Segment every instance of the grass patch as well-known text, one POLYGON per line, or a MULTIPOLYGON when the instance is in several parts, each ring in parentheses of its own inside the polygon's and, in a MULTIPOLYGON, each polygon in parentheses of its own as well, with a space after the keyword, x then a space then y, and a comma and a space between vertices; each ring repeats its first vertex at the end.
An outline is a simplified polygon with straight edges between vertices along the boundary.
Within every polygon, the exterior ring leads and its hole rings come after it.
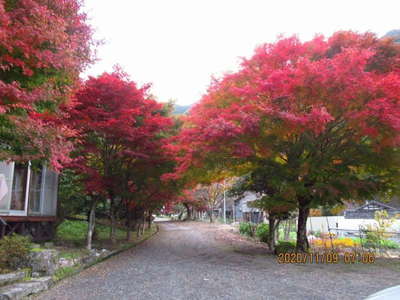
POLYGON ((57 270, 53 276, 53 279, 56 281, 58 281, 72 275, 73 274, 77 271, 77 267, 65 267, 57 269, 57 270))
MULTIPOLYGON (((110 231, 110 227, 108 226, 100 225, 96 225, 97 229, 97 236, 99 240, 105 240, 109 238, 110 231)), ((125 239, 126 237, 126 231, 119 228, 116 228, 116 239, 118 240, 125 239)))
POLYGON ((32 278, 32 270, 29 268, 25 268, 21 270, 21 271, 25 272, 25 275, 23 279, 21 280, 26 281, 30 281, 32 278))
POLYGON ((87 229, 88 226, 86 221, 78 221, 64 220, 57 228, 56 237, 57 241, 66 241, 71 242, 74 244, 79 244, 83 241, 85 240, 87 229))
MULTIPOLYGON (((84 221, 68 220, 64 220, 64 222, 58 226, 57 230, 56 237, 57 242, 71 244, 78 247, 85 245, 88 226, 88 222, 84 221)), ((93 242, 100 241, 107 241, 109 238, 110 227, 102 225, 96 224, 96 238, 93 242)), ((126 236, 126 231, 116 227, 116 240, 123 240, 126 236)))
POLYGON ((88 254, 90 252, 86 249, 62 249, 59 254, 59 258, 72 259, 76 259, 83 256, 88 254))
POLYGON ((29 251, 34 252, 40 252, 44 250, 43 248, 35 247, 36 248, 31 248, 31 250, 29 251))
MULTIPOLYGON (((59 246, 63 246, 69 248, 76 248, 74 249, 63 251, 61 257, 70 258, 75 258, 75 255, 81 255, 74 253, 74 250, 83 251, 86 244, 86 239, 88 224, 85 220, 64 220, 64 222, 58 226, 56 234, 56 244, 59 246)), ((105 248, 111 250, 127 248, 133 244, 146 238, 153 234, 158 228, 153 224, 150 230, 146 229, 143 235, 138 238, 136 236, 136 232, 132 231, 131 234, 132 241, 126 241, 126 230, 116 227, 116 244, 112 244, 109 238, 110 230, 110 226, 104 225, 96 224, 96 235, 94 240, 93 238, 93 247, 98 248, 105 248)))
MULTIPOLYGON (((290 241, 295 240, 296 240, 297 234, 297 232, 295 231, 290 231, 289 234, 289 239, 290 241)), ((280 228, 279 231, 279 238, 283 238, 285 236, 285 232, 283 228, 280 228)))

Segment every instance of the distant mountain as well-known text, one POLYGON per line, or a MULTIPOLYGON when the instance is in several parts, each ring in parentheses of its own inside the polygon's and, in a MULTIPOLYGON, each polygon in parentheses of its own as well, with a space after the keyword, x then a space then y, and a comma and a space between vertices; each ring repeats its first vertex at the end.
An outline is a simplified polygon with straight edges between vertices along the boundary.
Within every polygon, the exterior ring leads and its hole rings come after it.
POLYGON ((392 30, 388 32, 383 36, 385 37, 389 37, 394 38, 395 42, 400 43, 400 29, 394 29, 396 30, 392 30))
POLYGON ((174 109, 173 114, 176 115, 184 114, 190 109, 191 105, 174 105, 174 109))

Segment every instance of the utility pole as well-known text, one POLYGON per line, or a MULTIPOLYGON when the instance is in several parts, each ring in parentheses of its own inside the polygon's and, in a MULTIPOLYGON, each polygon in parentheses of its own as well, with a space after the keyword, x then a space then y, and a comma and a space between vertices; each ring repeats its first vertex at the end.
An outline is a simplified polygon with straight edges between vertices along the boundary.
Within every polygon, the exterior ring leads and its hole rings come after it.
POLYGON ((226 191, 225 184, 225 180, 224 178, 223 185, 223 210, 224 222, 226 225, 226 191))
POLYGON ((233 201, 232 210, 233 213, 232 218, 234 224, 236 221, 236 214, 235 201, 233 201))

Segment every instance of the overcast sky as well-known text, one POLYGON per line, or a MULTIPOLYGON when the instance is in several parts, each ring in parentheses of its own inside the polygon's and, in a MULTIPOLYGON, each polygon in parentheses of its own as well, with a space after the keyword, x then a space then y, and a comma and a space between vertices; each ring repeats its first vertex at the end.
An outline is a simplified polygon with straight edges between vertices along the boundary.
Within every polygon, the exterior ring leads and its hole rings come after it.
POLYGON ((381 36, 390 30, 400 28, 400 0, 271 0, 258 1, 251 0, 85 0, 85 9, 96 32, 95 37, 105 42, 98 50, 99 61, 88 70, 85 75, 98 75, 105 71, 111 71, 113 65, 118 64, 139 84, 152 83, 151 91, 161 103, 173 98, 180 104, 190 104, 196 102, 206 90, 212 75, 219 76, 225 72, 236 70, 240 61, 239 57, 247 57, 251 55, 255 47, 263 43, 275 41, 279 33, 288 36, 296 34, 303 40, 311 39, 317 32, 328 36, 338 30, 372 31, 381 36))

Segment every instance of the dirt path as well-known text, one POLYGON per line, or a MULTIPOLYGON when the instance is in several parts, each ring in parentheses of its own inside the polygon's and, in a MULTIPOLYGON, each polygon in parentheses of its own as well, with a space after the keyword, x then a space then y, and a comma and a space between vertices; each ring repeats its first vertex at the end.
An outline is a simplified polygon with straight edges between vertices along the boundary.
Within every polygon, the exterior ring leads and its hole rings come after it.
POLYGON ((188 223, 162 222, 159 234, 139 246, 92 267, 71 278, 65 280, 37 299, 193 299, 361 299, 374 292, 387 287, 400 284, 400 263, 379 260, 373 265, 356 264, 352 265, 339 264, 335 265, 311 264, 302 265, 288 264, 278 264, 275 256, 268 255, 264 246, 250 242, 228 231, 227 227, 194 222, 188 223))

